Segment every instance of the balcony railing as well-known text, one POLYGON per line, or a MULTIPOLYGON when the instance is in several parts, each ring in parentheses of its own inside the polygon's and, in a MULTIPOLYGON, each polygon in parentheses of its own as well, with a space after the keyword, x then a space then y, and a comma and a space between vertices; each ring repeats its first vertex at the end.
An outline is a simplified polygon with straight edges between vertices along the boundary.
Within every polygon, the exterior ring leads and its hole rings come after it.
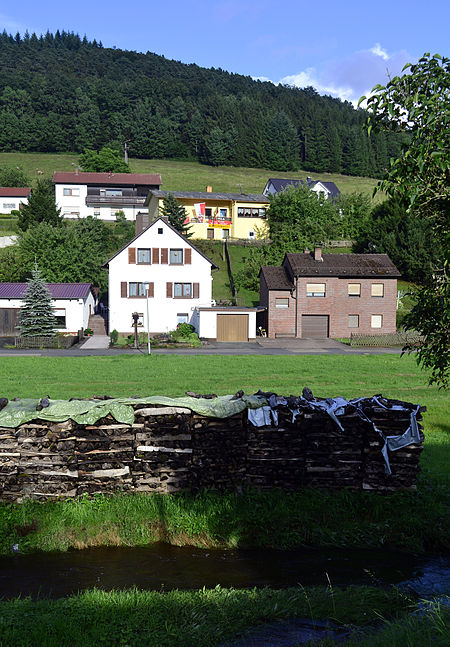
POLYGON ((146 199, 146 196, 106 196, 88 195, 85 202, 87 206, 106 204, 111 205, 117 206, 124 205, 143 205, 146 199))

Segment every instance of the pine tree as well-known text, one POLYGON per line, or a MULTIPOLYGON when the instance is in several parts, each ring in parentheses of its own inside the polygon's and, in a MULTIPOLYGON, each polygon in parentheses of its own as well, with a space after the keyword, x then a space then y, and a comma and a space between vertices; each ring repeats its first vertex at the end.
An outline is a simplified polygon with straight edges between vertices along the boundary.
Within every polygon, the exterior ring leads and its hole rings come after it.
POLYGON ((18 225, 19 229, 25 231, 30 227, 38 224, 42 222, 46 222, 54 226, 58 226, 62 225, 61 210, 56 206, 53 186, 50 180, 38 180, 36 187, 32 192, 31 196, 27 204, 23 206, 19 216, 18 225))
POLYGON ((20 313, 19 328, 22 336, 54 336, 57 323, 56 319, 53 313, 51 296, 47 287, 43 280, 36 263, 32 273, 32 278, 28 281, 28 285, 23 300, 23 305, 20 309, 20 313))
POLYGON ((190 238, 192 234, 189 226, 185 224, 187 217, 187 213, 185 209, 171 192, 164 199, 164 203, 162 207, 160 207, 160 215, 168 219, 169 223, 180 233, 184 235, 186 238, 190 238))

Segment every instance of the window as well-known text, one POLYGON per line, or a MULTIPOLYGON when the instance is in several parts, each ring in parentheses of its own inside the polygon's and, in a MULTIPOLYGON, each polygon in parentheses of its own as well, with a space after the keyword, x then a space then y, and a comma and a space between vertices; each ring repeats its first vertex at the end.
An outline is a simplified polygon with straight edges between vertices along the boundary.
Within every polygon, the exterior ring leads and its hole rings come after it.
POLYGON ((100 218, 100 210, 94 210, 94 217, 98 218, 99 216, 100 218))
POLYGON ((15 203, 3 203, 3 208, 6 209, 15 209, 16 206, 15 203))
POLYGON ((123 210, 119 208, 111 208, 110 212, 111 216, 116 217, 122 214, 123 212, 123 210))
POLYGON ((289 298, 276 298, 275 303, 275 307, 278 308, 288 308, 289 306, 289 298))
POLYGON ((213 240, 214 238, 214 229, 212 228, 208 228, 207 231, 207 239, 209 240, 213 240))
POLYGON ((100 196, 105 197, 119 197, 123 195, 122 189, 119 189, 110 188, 106 189, 100 189, 100 196))
POLYGON ((163 228, 158 228, 158 232, 156 233, 160 234, 163 234, 163 228))
POLYGON ((69 218, 77 218, 80 216, 80 212, 78 211, 74 211, 66 210, 63 212, 63 216, 69 218))
POLYGON ((146 290, 145 283, 131 282, 129 284, 129 291, 128 293, 129 297, 145 297, 146 295, 146 290))
POLYGON ((205 218, 208 219, 212 219, 212 208, 205 208, 205 218))
POLYGON ((373 283, 371 286, 371 296, 374 297, 384 297, 384 284, 382 283, 373 283))
POLYGON ((181 249, 170 249, 170 264, 183 264, 183 250, 181 249))
POLYGON ((360 297, 361 293, 361 284, 359 283, 349 283, 348 286, 348 296, 355 297, 360 297))
POLYGON ((266 218, 266 208, 250 207, 238 207, 238 217, 266 218))
POLYGON ((56 327, 59 328, 66 328, 66 310, 64 309, 53 309, 53 313, 56 319, 57 323, 56 327))
POLYGON ((326 288, 325 283, 307 283, 306 289, 307 293, 307 297, 325 297, 326 292, 326 288))
POLYGON ((192 296, 192 284, 190 283, 174 283, 174 297, 183 298, 191 298, 192 296))
POLYGON ((358 328, 359 326, 359 315, 348 315, 348 327, 351 328, 358 328))
POLYGON ((219 212, 218 220, 227 220, 228 209, 226 208, 221 208, 220 207, 219 212))
POLYGON ((80 189, 78 188, 63 188, 63 195, 66 196, 80 196, 80 189))
POLYGON ((383 317, 384 316, 376 314, 378 315, 371 315, 371 327, 374 328, 378 328, 378 329, 382 328, 383 318, 383 317))
POLYGON ((177 324, 188 323, 189 323, 189 314, 187 313, 177 313, 177 324))
POLYGON ((151 251, 150 249, 142 248, 138 248, 137 253, 137 263, 140 264, 150 264, 151 262, 151 251))
POLYGON ((255 232, 253 231, 249 231, 248 236, 250 238, 254 238, 255 236, 255 232))
POLYGON ((228 239, 230 236, 230 230, 228 229, 223 229, 222 232, 222 238, 224 239, 228 239))

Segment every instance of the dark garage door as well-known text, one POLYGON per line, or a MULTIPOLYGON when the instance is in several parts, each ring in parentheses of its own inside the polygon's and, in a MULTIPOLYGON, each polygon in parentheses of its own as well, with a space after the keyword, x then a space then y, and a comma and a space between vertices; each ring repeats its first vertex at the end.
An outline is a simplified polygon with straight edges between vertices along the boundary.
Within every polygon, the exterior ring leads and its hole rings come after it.
POLYGON ((9 308, 0 308, 0 335, 5 336, 14 336, 18 335, 18 331, 15 327, 18 325, 19 315, 19 309, 9 308))
POLYGON ((327 338, 329 335, 329 315, 302 315, 302 338, 310 337, 311 338, 327 338))

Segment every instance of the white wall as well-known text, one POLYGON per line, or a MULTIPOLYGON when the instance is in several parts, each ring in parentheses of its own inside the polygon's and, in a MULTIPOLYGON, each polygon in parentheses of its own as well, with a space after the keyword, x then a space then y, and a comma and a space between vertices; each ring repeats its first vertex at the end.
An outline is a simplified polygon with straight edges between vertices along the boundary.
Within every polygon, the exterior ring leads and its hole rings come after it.
MULTIPOLYGON (((59 311, 64 310, 66 318, 66 328, 57 328, 57 331, 66 333, 70 332, 75 333, 82 328, 88 328, 89 312, 89 306, 91 306, 92 313, 94 313, 95 305, 95 301, 91 291, 85 299, 53 299, 53 306, 54 310, 59 311)), ((21 299, 0 299, 0 308, 8 308, 21 309, 23 302, 21 299)))
POLYGON ((10 214, 14 210, 19 210, 21 204, 28 204, 28 197, 0 197, 0 213, 5 214, 10 214))
POLYGON ((116 221, 115 211, 119 210, 123 211, 127 220, 135 221, 137 212, 147 212, 147 208, 141 204, 123 206, 114 204, 103 204, 100 206, 86 206, 87 190, 87 184, 62 184, 55 184, 55 200, 57 205, 61 210, 62 216, 69 219, 84 218, 88 216, 92 216, 105 221, 116 221), (80 195, 68 196, 64 195, 64 188, 73 190, 80 195))
POLYGON ((142 248, 192 249, 191 265, 152 264, 148 265, 130 264, 128 260, 128 247, 121 251, 109 264, 109 331, 116 329, 120 333, 131 333, 133 329, 132 325, 132 313, 137 312, 143 314, 143 325, 140 330, 147 331, 146 297, 136 298, 121 298, 121 282, 143 282, 148 281, 154 283, 154 297, 149 299, 150 333, 163 333, 176 329, 178 313, 187 313, 191 322, 195 307, 211 304, 212 287, 211 264, 163 221, 158 219, 153 225, 142 233, 129 247, 142 248), (166 282, 199 283, 199 298, 166 298, 166 282), (158 229, 164 233, 158 234, 158 229))

